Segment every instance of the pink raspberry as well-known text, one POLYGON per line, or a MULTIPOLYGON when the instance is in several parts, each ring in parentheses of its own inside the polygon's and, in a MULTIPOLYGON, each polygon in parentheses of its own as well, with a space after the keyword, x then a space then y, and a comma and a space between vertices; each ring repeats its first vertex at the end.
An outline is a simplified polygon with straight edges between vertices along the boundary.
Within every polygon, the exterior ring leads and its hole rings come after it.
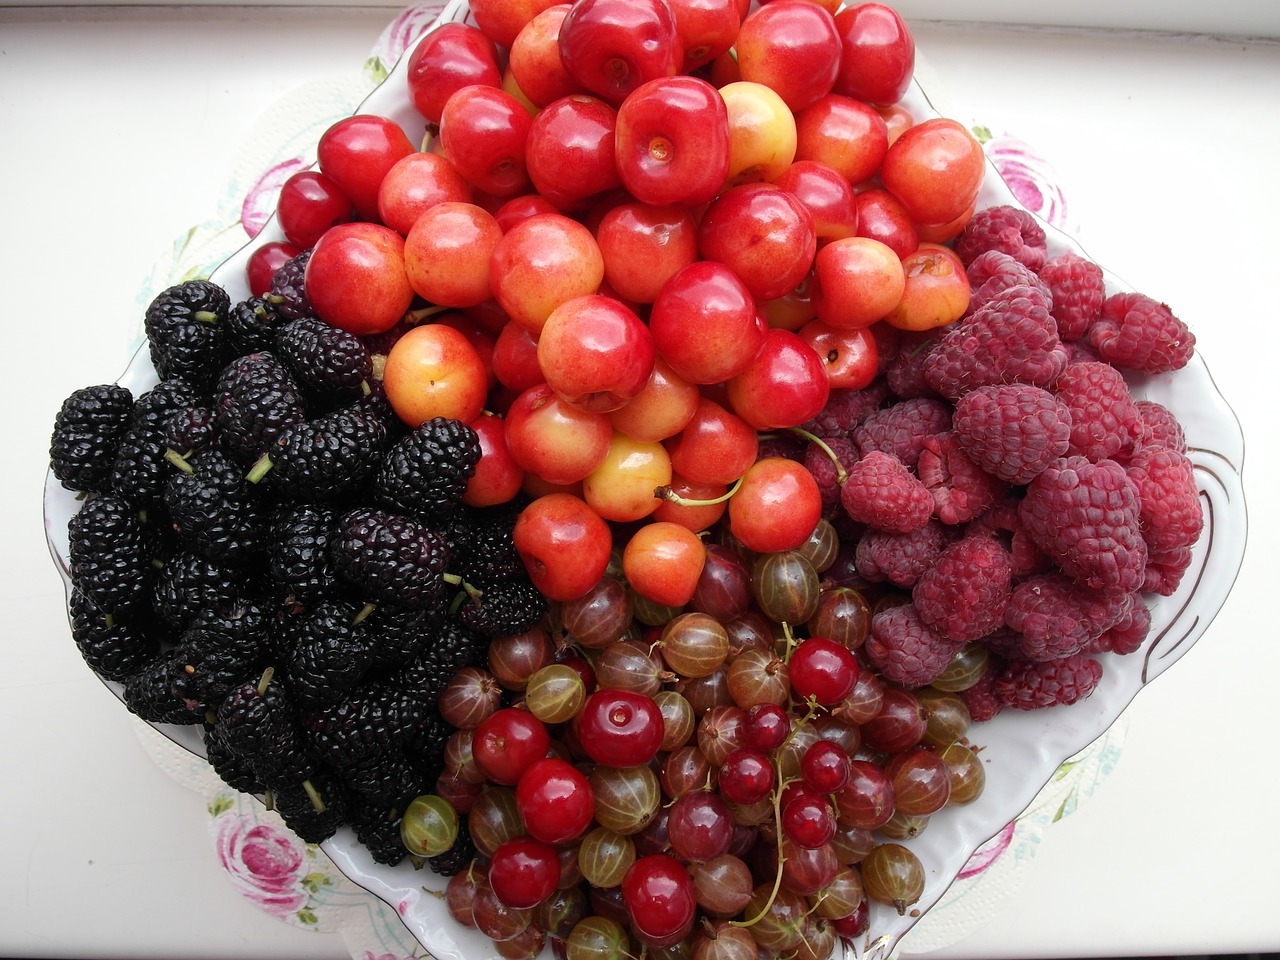
POLYGON ((1049 391, 1033 385, 1010 383, 979 387, 964 394, 956 402, 953 424, 953 434, 960 448, 980 467, 994 476, 1013 485, 1025 485, 1050 463, 1067 453, 1072 429, 1072 417, 1066 406, 1049 391))
POLYGON ((875 529, 891 532, 904 533, 923 527, 932 515, 933 497, 921 481, 896 457, 880 451, 871 451, 851 466, 841 492, 841 505, 851 519, 875 529))
POLYGON ((921 620, 937 633, 958 644, 978 640, 1002 624, 1011 589, 1011 561, 1007 552, 995 540, 980 536, 968 536, 948 545, 931 568, 921 575, 912 589, 912 599, 921 620))
POLYGON ((889 389, 894 396, 900 399, 919 397, 937 397, 938 393, 926 379, 925 368, 928 356, 940 340, 942 328, 935 328, 925 331, 903 331, 900 340, 900 348, 895 358, 886 367, 884 376, 889 389))
POLYGON ((1004 660, 998 656, 993 654, 987 670, 979 680, 968 688, 957 692, 957 696, 964 702, 973 722, 982 722, 990 720, 1002 712, 1005 705, 996 692, 996 680, 1002 674, 1004 667, 1004 660))
POLYGON ((827 449, 815 442, 809 442, 804 450, 802 463, 818 483, 824 508, 830 509, 839 503, 841 495, 840 482, 840 473, 859 458, 857 443, 846 437, 834 436, 822 440, 827 449))
POLYGON ((984 252, 994 250, 1006 253, 1034 270, 1038 270, 1047 258, 1047 244, 1045 232, 1037 220, 1023 208, 1011 205, 995 205, 976 212, 970 219, 955 240, 954 249, 966 266, 984 252))
POLYGON ((1132 594, 1093 590, 1082 586, 1059 572, 1053 571, 1023 580, 1014 587, 1004 617, 1005 623, 1020 635, 1020 659, 1035 661, 1051 660, 1077 653, 1128 614, 1132 601, 1132 594))
POLYGON ((1027 533, 1019 513, 1019 499, 1011 496, 1000 501, 965 526, 965 535, 981 535, 996 538, 1008 551, 1011 557, 1013 577, 1020 578, 1047 571, 1054 565, 1027 533))
POLYGON ((944 638, 924 624, 913 605, 908 603, 887 607, 874 614, 863 650, 868 659, 885 680, 908 687, 918 687, 926 685, 939 676, 963 645, 944 638))
POLYGON ((1083 652, 1092 654, 1109 653, 1124 655, 1134 653, 1141 648, 1149 633, 1151 620, 1150 611, 1140 597, 1132 594, 1132 601, 1128 611, 1121 620, 1086 645, 1083 652))
POLYGON ((821 437, 849 436, 865 416, 878 409, 888 397, 890 392, 884 378, 879 378, 863 389, 834 389, 830 391, 827 402, 822 411, 811 420, 802 425, 802 429, 821 437))
POLYGON ((1174 413, 1157 401, 1147 400, 1139 400, 1134 402, 1137 419, 1134 425, 1134 433, 1132 445, 1135 451, 1150 446, 1160 446, 1169 448, 1181 453, 1186 453, 1187 447, 1184 429, 1174 413))
POLYGON ((1066 355, 1044 297, 1031 286, 1014 286, 1003 292, 968 316, 947 327, 924 361, 925 379, 937 392, 954 401, 970 389, 991 384, 1018 382, 1049 388, 1066 366, 1066 355))
POLYGON ((1184 322, 1176 317, 1168 306, 1142 294, 1125 292, 1111 295, 1103 302, 1100 316, 1088 329, 1088 339, 1101 358, 1119 368, 1149 373, 1169 372, 1184 367, 1194 353, 1195 337, 1184 322))
POLYGON ((1142 591, 1163 596, 1171 596, 1178 588, 1193 559, 1191 547, 1181 547, 1163 551, 1149 553, 1142 591))
POLYGON ((966 523, 985 512, 1008 492, 1008 484, 981 468, 962 450, 953 431, 926 438, 923 442, 917 466, 917 474, 932 494, 935 504, 935 515, 942 523, 953 525, 966 523))
POLYGON ((1070 442, 1068 453, 1081 455, 1093 461, 1114 457, 1128 445, 1137 426, 1138 414, 1127 383, 1118 369, 1097 360, 1069 364, 1057 381, 1055 392, 1070 414, 1070 442))
POLYGON ((1059 705, 1069 705, 1087 697, 1095 690, 1102 675, 1102 667, 1099 661, 1082 653, 1046 662, 1010 661, 994 681, 993 692, 1006 708, 1029 710, 1059 705))
POLYGON ((1203 530, 1204 520, 1193 464, 1186 455, 1165 447, 1151 446, 1138 451, 1129 461, 1127 472, 1137 487, 1143 536, 1151 553, 1162 553, 1194 544, 1203 530))
POLYGON ((760 436, 757 446, 756 460, 777 457, 802 462, 804 458, 807 442, 802 436, 788 431, 780 431, 760 436))
POLYGON ((1084 337, 1090 325, 1100 314, 1103 301, 1106 297, 1104 274, 1099 265, 1070 251, 1048 259, 1039 270, 1040 279, 1046 283, 1052 294, 1052 314, 1058 325, 1059 336, 1065 341, 1077 341, 1084 337))
POLYGON ((951 429, 952 405, 940 399, 924 397, 903 400, 869 414, 854 431, 853 437, 862 455, 874 450, 893 454, 911 469, 916 468, 922 444, 926 438, 951 429))
POLYGON ((1097 589, 1131 591, 1142 586, 1147 559, 1147 548, 1141 532, 1140 501, 1137 488, 1122 466, 1108 459, 1095 464, 1081 456, 1067 456, 1054 462, 1029 483, 1019 507, 1019 516, 1028 535, 1068 576, 1085 585, 1097 589))
POLYGON ((931 519, 919 529, 905 533, 889 533, 870 529, 858 539, 855 552, 855 566, 860 575, 870 582, 887 582, 903 589, 910 589, 922 573, 932 566, 942 551, 947 539, 946 531, 937 519, 931 519))
POLYGON ((968 312, 972 312, 1008 288, 1018 285, 1025 285, 1041 289, 1051 302, 1052 296, 1051 290, 1036 272, 1009 254, 999 250, 989 250, 977 256, 967 267, 966 274, 971 290, 968 312))

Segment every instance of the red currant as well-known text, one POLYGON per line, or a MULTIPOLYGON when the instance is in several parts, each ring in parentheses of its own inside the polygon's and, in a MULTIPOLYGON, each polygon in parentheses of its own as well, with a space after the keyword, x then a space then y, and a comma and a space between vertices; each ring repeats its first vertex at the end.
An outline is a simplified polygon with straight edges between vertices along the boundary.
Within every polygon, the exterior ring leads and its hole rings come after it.
POLYGON ((546 756, 550 743, 550 737, 544 724, 527 711, 516 708, 505 708, 497 711, 484 720, 476 730, 472 746, 473 758, 478 768, 490 780, 496 783, 510 785, 516 784, 524 772, 537 760, 546 756))
POLYGON ((618 767, 640 766, 652 760, 661 745, 665 728, 660 708, 651 697, 625 690, 599 689, 588 697, 574 722, 578 740, 589 757, 596 762, 618 767))
POLYGON ((556 850, 548 844, 528 836, 522 836, 504 842, 494 851, 489 864, 488 881, 496 897, 506 906, 516 909, 529 909, 546 899, 558 886, 560 879, 560 862, 556 850))
POLYGON ((594 796, 586 776, 568 762, 554 757, 545 757, 535 761, 524 772, 516 785, 516 804, 528 832, 536 839, 549 844, 565 843, 581 834, 591 822, 594 814, 594 796))
POLYGON ((824 637, 811 637, 801 641, 796 647, 789 662, 790 681, 793 695, 802 702, 812 696, 819 705, 832 706, 844 700, 851 692, 858 678, 859 667, 852 653, 843 645, 824 637))

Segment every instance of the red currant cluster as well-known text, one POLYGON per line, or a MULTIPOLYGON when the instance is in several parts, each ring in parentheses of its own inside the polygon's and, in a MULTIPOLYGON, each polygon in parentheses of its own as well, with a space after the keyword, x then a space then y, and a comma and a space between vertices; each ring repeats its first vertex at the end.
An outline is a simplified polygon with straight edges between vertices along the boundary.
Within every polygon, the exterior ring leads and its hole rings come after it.
POLYGON ((653 604, 608 574, 580 598, 555 604, 550 620, 525 633, 491 641, 487 666, 460 670, 439 697, 440 715, 454 726, 434 795, 418 798, 402 819, 402 837, 413 854, 434 857, 451 849, 465 829, 476 858, 450 879, 445 896, 453 917, 491 938, 502 957, 533 957, 549 942, 572 959, 635 956, 636 950, 713 960, 766 953, 827 958, 839 938, 865 931, 871 901, 904 911, 922 895, 925 867, 903 843, 944 807, 976 800, 985 785, 982 765, 965 741, 971 717, 958 695, 984 667, 980 655, 962 655, 929 687, 912 690, 884 683, 860 656, 874 611, 863 592, 826 577, 838 550, 833 528, 823 520, 801 548, 749 559, 731 546, 710 542, 696 597, 679 611, 653 604))

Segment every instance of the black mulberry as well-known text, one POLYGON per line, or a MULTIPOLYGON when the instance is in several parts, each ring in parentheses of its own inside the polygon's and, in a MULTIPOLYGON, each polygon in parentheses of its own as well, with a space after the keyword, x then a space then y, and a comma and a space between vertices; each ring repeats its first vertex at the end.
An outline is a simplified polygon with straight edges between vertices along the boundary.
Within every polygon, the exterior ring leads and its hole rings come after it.
POLYGON ((82 388, 75 391, 64 400, 56 416, 49 449, 52 472, 64 488, 76 491, 104 491, 109 488, 111 471, 119 442, 128 427, 133 406, 133 395, 127 388, 114 384, 101 384, 82 388))
POLYGON ((196 279, 171 286, 154 298, 145 312, 144 324, 151 360, 161 380, 182 378, 203 392, 207 392, 228 358, 226 319, 231 306, 229 297, 222 287, 208 280, 196 279))
POLYGON ((391 511, 433 521, 443 518, 457 506, 478 463, 481 451, 478 435, 469 425, 454 419, 437 417, 427 420, 392 446, 384 457, 377 477, 376 492, 379 501, 391 511))
POLYGON ((302 394, 284 364, 271 352, 258 352, 237 358, 227 365, 218 380, 213 403, 215 422, 219 432, 220 446, 239 459, 251 463, 271 447, 288 428, 305 420, 307 415, 302 394))
POLYGON ((330 551, 338 573, 371 600, 396 603, 413 608, 431 607, 441 603, 445 592, 449 548, 443 536, 425 525, 409 518, 371 508, 359 507, 341 517, 330 551))
POLYGON ((373 366, 371 354, 360 339, 351 333, 314 318, 300 318, 285 325, 276 332, 274 351, 288 367, 301 388, 321 401, 332 403, 352 400, 371 393, 370 382, 373 378, 373 366))
POLYGON ((114 494, 96 494, 85 502, 68 522, 70 576, 74 585, 105 615, 115 615, 145 601, 156 572, 151 563, 139 510, 114 494))

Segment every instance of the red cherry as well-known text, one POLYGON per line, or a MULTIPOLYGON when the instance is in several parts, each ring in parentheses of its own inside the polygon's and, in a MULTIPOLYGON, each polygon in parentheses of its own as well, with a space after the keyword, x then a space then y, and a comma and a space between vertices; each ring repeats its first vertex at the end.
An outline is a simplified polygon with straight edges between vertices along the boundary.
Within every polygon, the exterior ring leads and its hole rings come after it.
POLYGON ((690 877, 684 863, 672 856, 659 853, 645 856, 635 861, 624 876, 621 888, 622 901, 635 933, 645 943, 656 948, 675 943, 684 937, 692 927, 696 906, 690 877))
POLYGON ((793 695, 799 700, 807 700, 811 695, 820 705, 831 706, 843 701, 852 690, 859 673, 859 666, 852 653, 841 644, 823 637, 811 637, 803 640, 796 646, 789 662, 789 677, 793 695))
POLYGON ((762 752, 768 752, 782 745, 791 729, 789 716, 785 708, 777 704, 760 703, 748 708, 743 733, 744 741, 751 747, 762 752))
POLYGON ((473 758, 479 770, 492 782, 507 785, 517 784, 524 772, 536 761, 546 756, 551 741, 546 726, 529 712, 518 708, 509 707, 498 710, 483 721, 475 731, 472 747, 473 758))
POLYGON ((494 894, 503 904, 514 909, 529 909, 540 903, 553 893, 558 886, 561 872, 559 858, 555 849, 548 844, 527 836, 522 836, 504 842, 497 847, 490 860, 487 877, 494 894))
POLYGON ((849 757, 841 746, 830 740, 819 740, 808 747, 801 758, 801 774, 805 782, 816 790, 824 794, 834 793, 846 784, 850 775, 849 757))
POLYGON ((576 734, 583 748, 592 760, 615 767, 639 766, 653 759, 662 743, 664 724, 660 708, 650 697, 629 691, 614 689, 599 689, 589 696, 575 719, 576 734))
POLYGON ((516 786, 516 806, 531 837, 548 844, 560 844, 577 837, 591 821, 594 813, 594 798, 588 779, 576 768, 563 760, 551 756, 535 761, 521 776, 516 786))
POLYGON ((836 832, 836 819, 829 802, 824 796, 800 795, 788 802, 782 810, 780 825, 786 836, 799 846, 809 849, 815 849, 831 841, 836 832))
POLYGON ((261 297, 270 290, 272 278, 277 270, 301 251, 296 245, 282 241, 267 243, 256 249, 250 256, 246 266, 246 276, 251 294, 257 297, 261 297))
POLYGON ((776 781, 773 765, 765 754, 758 749, 740 748, 730 753, 723 762, 718 777, 718 786, 725 798, 734 803, 746 805, 756 803, 768 796, 776 781))

